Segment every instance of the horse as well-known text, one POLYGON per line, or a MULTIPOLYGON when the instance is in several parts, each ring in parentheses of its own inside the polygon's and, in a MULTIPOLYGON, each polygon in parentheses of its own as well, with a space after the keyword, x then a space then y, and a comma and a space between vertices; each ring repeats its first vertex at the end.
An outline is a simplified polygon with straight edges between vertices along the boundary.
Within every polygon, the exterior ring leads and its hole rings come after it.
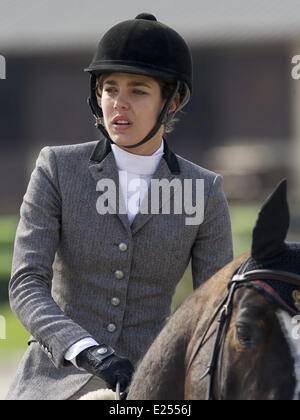
POLYGON ((289 226, 289 210, 287 200, 287 182, 283 179, 263 204, 252 233, 251 251, 233 260, 189 296, 169 319, 139 364, 130 385, 127 400, 300 400, 300 338, 298 322, 300 318, 300 243, 289 243, 285 241, 289 226))

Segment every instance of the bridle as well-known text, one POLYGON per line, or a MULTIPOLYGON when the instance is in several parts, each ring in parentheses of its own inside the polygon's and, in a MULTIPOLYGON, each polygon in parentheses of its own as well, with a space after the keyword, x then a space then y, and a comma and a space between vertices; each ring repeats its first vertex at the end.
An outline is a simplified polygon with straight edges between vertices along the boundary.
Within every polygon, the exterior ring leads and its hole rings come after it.
POLYGON ((218 316, 213 349, 207 369, 199 379, 201 381, 208 376, 207 400, 213 400, 215 399, 222 400, 221 380, 222 364, 226 335, 230 324, 232 313, 234 296, 237 289, 246 286, 253 286, 253 283, 260 280, 276 280, 290 285, 294 285, 299 288, 300 284, 300 275, 284 271, 265 269, 260 269, 244 272, 249 260, 248 257, 234 273, 228 285, 228 289, 227 294, 218 307, 201 337, 189 361, 186 371, 186 377, 192 364, 208 336, 208 333, 218 316), (214 398, 214 390, 213 388, 216 372, 218 372, 217 385, 218 383, 217 394, 217 398, 214 398))

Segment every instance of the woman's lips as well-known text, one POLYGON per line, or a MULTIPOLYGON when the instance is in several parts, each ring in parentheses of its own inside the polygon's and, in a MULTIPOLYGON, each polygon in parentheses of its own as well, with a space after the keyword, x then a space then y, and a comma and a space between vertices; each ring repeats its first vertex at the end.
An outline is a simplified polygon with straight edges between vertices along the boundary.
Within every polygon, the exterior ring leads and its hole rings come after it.
POLYGON ((122 116, 116 116, 112 121, 112 126, 118 131, 122 131, 126 130, 132 126, 132 122, 126 117, 122 116))

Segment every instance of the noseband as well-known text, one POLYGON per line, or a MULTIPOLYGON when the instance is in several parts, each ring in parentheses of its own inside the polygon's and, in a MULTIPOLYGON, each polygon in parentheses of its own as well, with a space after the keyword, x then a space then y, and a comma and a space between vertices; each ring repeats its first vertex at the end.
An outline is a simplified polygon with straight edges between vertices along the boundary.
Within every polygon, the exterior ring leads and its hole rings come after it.
MULTIPOLYGON (((191 366, 204 343, 210 329, 218 316, 217 325, 212 353, 210 359, 207 369, 198 381, 201 381, 208 376, 209 379, 206 400, 214 400, 213 384, 217 370, 218 372, 218 380, 217 399, 222 401, 221 380, 222 364, 224 348, 226 336, 231 319, 233 306, 233 301, 236 290, 244 286, 254 286, 262 289, 261 285, 265 286, 268 280, 281 282, 300 289, 300 275, 284 271, 264 269, 260 269, 244 272, 248 262, 247 258, 234 274, 228 285, 228 291, 226 296, 222 301, 215 312, 199 341, 189 361, 186 372, 186 377, 191 366)), ((293 308, 282 301, 283 309, 294 315, 300 312, 293 308)))

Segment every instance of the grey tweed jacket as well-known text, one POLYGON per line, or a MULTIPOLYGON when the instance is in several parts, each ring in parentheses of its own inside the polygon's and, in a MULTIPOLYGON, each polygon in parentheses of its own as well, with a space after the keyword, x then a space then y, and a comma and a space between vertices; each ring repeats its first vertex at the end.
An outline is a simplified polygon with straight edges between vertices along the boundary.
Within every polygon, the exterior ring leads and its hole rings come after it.
MULTIPOLYGON (((185 179, 204 179, 204 219, 202 223, 187 223, 187 215, 184 210, 180 213, 171 206, 169 214, 162 212, 163 197, 159 213, 138 214, 130 226, 126 213, 120 212, 122 197, 119 193, 119 175, 110 144, 107 139, 75 145, 46 147, 40 152, 21 207, 19 224, 16 235, 11 279, 9 288, 11 308, 31 335, 28 347, 21 361, 7 396, 8 400, 15 399, 48 400, 67 399, 85 385, 91 376, 77 369, 63 358, 67 349, 80 339, 90 336, 113 347, 117 353, 127 356, 134 364, 140 359, 163 326, 170 313, 172 296, 190 261, 195 289, 233 258, 230 220, 227 202, 222 189, 222 177, 198 166, 174 154, 165 141, 164 154, 152 179, 172 181, 176 179, 181 182, 174 188, 170 188, 170 201, 179 199, 178 189, 185 179), (99 182, 106 179, 113 180, 116 187, 116 207, 111 200, 106 201, 108 213, 99 212, 99 198, 106 191, 100 191, 99 182)), ((195 200, 197 187, 194 181, 192 192, 195 200)), ((151 201, 150 191, 145 200, 151 201)))

